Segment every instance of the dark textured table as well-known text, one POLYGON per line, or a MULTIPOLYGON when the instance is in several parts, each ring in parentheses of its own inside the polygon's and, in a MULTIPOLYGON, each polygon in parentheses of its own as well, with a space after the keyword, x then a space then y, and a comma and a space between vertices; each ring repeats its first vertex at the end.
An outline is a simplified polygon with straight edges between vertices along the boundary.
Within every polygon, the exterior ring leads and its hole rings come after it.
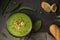
MULTIPOLYGON (((7 38, 4 38, 0 33, 0 40, 55 40, 53 36, 50 34, 49 29, 49 25, 55 22, 53 21, 55 20, 57 15, 59 15, 60 9, 59 5, 60 6, 59 2, 60 2, 59 0, 12 0, 7 7, 5 11, 7 10, 13 6, 16 6, 11 3, 13 2, 17 2, 18 3, 23 2, 22 6, 29 6, 36 9, 37 11, 35 17, 34 15, 35 13, 34 12, 26 11, 24 10, 25 13, 29 15, 32 20, 33 23, 37 20, 41 19, 43 22, 41 29, 37 32, 36 33, 32 33, 27 36, 21 38, 17 38, 10 35, 6 29, 6 22, 8 18, 10 15, 11 14, 19 11, 17 10, 14 11, 14 12, 7 14, 4 12, 4 15, 3 16, 1 15, 3 11, 2 9, 0 12, 0 32, 4 32, 7 36, 7 38), (41 7, 40 4, 42 1, 45 1, 51 4, 56 3, 58 7, 58 11, 55 13, 49 13, 49 14, 44 11, 41 7), (42 11, 42 14, 39 14, 40 11, 42 11), (33 16, 34 16, 34 17, 33 18, 33 16)), ((2 5, 4 5, 4 3, 2 3, 0 8, 2 8, 2 5)))

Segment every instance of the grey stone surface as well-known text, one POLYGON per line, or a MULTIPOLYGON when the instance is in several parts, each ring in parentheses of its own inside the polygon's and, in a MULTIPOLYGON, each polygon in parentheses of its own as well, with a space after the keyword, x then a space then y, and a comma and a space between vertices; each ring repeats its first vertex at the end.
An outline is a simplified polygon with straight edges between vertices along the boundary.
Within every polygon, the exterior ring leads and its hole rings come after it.
POLYGON ((48 34, 50 33, 44 32, 37 32, 39 33, 34 33, 29 36, 25 37, 25 40, 56 40, 50 35, 48 34))

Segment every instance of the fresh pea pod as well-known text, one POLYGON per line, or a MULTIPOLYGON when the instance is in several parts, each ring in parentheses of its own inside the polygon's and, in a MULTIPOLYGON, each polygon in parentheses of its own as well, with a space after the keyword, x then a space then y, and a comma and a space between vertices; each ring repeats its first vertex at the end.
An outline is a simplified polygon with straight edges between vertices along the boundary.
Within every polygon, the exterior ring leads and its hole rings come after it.
POLYGON ((60 18, 60 14, 59 16, 56 17, 59 18, 60 18))
POLYGON ((22 3, 18 3, 20 4, 17 4, 5 12, 8 13, 13 12, 14 11, 20 7, 22 3))
POLYGON ((39 20, 35 22, 33 28, 33 29, 35 32, 39 30, 41 28, 42 22, 43 21, 39 20))
POLYGON ((58 15, 56 20, 54 21, 56 22, 60 22, 60 15, 58 15))
POLYGON ((4 3, 3 7, 2 5, 2 10, 3 10, 2 14, 3 16, 4 12, 6 9, 8 5, 11 0, 5 0, 4 3))
POLYGON ((22 6, 24 7, 21 7, 18 9, 20 12, 24 10, 35 11, 37 11, 35 9, 27 6, 22 6))
POLYGON ((56 19, 58 20, 55 20, 55 22, 60 22, 60 19, 56 19))

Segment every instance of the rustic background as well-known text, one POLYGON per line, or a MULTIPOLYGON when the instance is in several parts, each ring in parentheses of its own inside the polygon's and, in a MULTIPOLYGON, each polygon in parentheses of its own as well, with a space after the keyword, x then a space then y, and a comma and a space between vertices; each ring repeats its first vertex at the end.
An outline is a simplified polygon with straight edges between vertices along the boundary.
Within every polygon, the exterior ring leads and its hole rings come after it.
MULTIPOLYGON (((14 36, 10 35, 6 29, 6 22, 9 16, 13 13, 18 12, 18 10, 16 10, 11 13, 7 13, 2 10, 1 8, 3 7, 4 4, 5 6, 6 0, 1 0, 0 3, 0 32, 5 32, 4 33, 7 35, 7 38, 3 37, 1 34, 1 33, 0 34, 0 40, 55 40, 53 36, 50 34, 49 29, 50 24, 55 23, 57 22, 55 22, 53 21, 57 19, 56 16, 59 15, 60 11, 60 0, 11 0, 5 11, 6 11, 13 6, 15 6, 15 5, 11 3, 13 2, 17 2, 18 3, 22 2, 24 3, 20 6, 29 6, 36 9, 38 11, 36 13, 34 12, 24 10, 25 13, 30 16, 31 19, 33 23, 33 25, 35 21, 41 19, 43 21, 41 29, 37 32, 35 33, 32 32, 28 35, 24 37, 20 38, 12 37, 14 36), (56 13, 47 13, 42 9, 40 5, 42 1, 45 1, 51 4, 56 3, 58 7, 58 9, 56 13), (41 11, 42 11, 42 14, 38 13, 41 11), (3 17, 2 14, 4 12, 4 13, 3 17), (34 16, 34 14, 35 14, 35 15, 34 16)), ((56 24, 60 25, 59 24, 59 23, 56 24)))

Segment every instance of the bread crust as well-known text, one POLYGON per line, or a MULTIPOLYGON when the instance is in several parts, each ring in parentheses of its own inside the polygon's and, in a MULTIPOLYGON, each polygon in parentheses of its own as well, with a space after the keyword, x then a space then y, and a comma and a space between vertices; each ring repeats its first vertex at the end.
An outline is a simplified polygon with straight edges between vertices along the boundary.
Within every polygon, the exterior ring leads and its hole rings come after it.
POLYGON ((58 26, 54 24, 52 24, 49 29, 51 34, 57 39, 55 40, 60 40, 60 28, 58 28, 58 26))
POLYGON ((50 7, 52 12, 56 12, 57 10, 57 5, 55 3, 50 6, 52 7, 50 7))
POLYGON ((49 13, 50 12, 56 12, 57 11, 57 7, 56 3, 55 3, 51 5, 48 3, 44 1, 41 3, 41 7, 45 10, 44 11, 49 13))
POLYGON ((51 10, 50 9, 50 5, 46 2, 43 1, 41 4, 41 6, 46 12, 50 12, 51 10))

